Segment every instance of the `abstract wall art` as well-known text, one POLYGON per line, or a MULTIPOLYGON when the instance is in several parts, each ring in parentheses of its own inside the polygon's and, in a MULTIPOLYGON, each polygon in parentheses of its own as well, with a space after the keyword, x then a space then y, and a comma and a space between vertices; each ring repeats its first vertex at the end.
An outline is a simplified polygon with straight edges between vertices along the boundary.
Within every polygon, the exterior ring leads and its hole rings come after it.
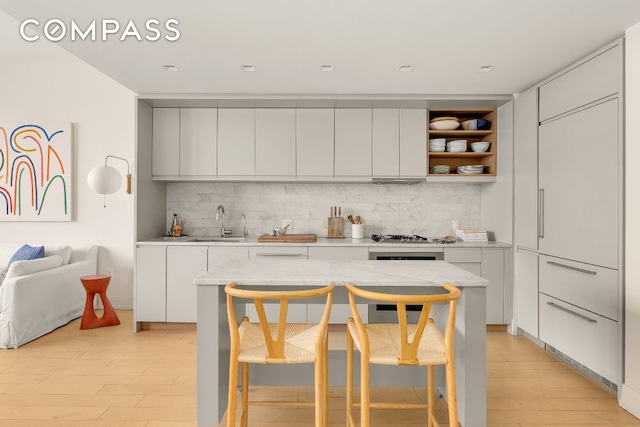
POLYGON ((4 123, 0 120, 0 221, 72 221, 72 201, 73 169, 72 124, 67 122, 47 123, 30 122, 14 124, 4 123))

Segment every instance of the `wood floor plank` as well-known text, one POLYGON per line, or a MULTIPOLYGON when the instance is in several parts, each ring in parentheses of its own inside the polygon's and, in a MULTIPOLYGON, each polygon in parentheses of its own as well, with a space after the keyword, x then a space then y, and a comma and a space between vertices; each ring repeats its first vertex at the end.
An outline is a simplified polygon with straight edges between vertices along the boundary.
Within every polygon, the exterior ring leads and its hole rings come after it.
MULTIPOLYGON (((76 320, 18 349, 0 350, 0 427, 196 427, 196 330, 148 330, 134 333, 132 312, 119 310, 118 314, 122 324, 114 327, 79 330, 80 321, 76 320)), ((525 337, 518 337, 502 332, 487 332, 487 362, 488 427, 640 427, 640 421, 619 407, 614 395, 559 360, 525 337)), ((254 407, 250 411, 250 427, 313 427, 313 409, 266 408, 254 407)), ((251 400, 275 400, 300 401, 313 399, 313 388, 309 386, 270 387, 250 386, 251 400)), ((404 427, 424 424, 424 410, 374 410, 371 426, 404 427)), ((410 388, 372 388, 371 400, 422 402, 425 398, 424 387, 410 388)), ((345 387, 329 387, 330 427, 345 426, 345 387)), ((443 427, 448 423, 445 401, 439 397, 435 404, 436 416, 443 427)))

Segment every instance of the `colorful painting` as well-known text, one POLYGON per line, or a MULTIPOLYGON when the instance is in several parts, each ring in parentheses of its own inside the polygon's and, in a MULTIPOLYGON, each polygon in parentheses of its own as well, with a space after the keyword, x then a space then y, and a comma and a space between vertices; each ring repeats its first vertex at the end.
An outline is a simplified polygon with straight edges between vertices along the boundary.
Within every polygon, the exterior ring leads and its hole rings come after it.
POLYGON ((70 221, 72 217, 73 151, 72 146, 71 123, 37 124, 19 124, 15 126, 8 126, 4 123, 0 123, 0 221, 70 221))

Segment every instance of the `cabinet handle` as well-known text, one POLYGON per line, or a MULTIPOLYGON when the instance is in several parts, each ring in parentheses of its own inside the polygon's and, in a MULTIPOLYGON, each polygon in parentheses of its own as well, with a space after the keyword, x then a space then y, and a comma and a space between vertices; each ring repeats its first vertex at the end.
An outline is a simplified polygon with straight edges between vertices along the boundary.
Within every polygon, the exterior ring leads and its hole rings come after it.
POLYGON ((558 267, 566 269, 583 273, 591 275, 595 275, 598 273, 595 271, 593 271, 580 268, 559 263, 551 261, 547 261, 547 264, 558 267))
POLYGON ((544 189, 539 189, 539 201, 538 206, 539 210, 538 215, 538 224, 539 236, 540 238, 544 238, 544 189))
POLYGON ((297 257, 303 255, 299 253, 256 253, 256 256, 278 256, 297 257))
POLYGON ((590 318, 561 306, 556 304, 552 302, 547 302, 548 305, 552 307, 560 310, 579 318, 586 321, 590 323, 597 323, 597 320, 590 318))

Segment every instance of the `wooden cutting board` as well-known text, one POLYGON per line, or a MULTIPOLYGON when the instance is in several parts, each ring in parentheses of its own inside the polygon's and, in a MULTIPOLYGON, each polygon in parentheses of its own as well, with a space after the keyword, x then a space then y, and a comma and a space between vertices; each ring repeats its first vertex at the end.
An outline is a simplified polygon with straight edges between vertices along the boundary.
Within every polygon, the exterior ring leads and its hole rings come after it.
POLYGON ((316 234, 289 234, 277 236, 272 236, 265 234, 258 237, 258 242, 288 243, 316 243, 316 234))

